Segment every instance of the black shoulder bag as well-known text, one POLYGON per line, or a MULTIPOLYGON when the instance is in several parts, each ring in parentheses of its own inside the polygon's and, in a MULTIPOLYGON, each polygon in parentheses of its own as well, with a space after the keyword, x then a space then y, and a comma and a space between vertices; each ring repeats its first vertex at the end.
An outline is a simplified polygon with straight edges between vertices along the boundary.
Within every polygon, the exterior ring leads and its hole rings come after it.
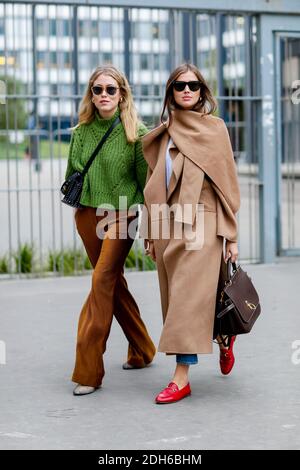
POLYGON ((82 207, 80 203, 80 199, 82 191, 85 176, 98 153, 113 130, 121 121, 119 115, 114 121, 97 146, 86 164, 82 172, 77 171, 67 178, 64 182, 61 187, 61 192, 64 196, 62 202, 70 206, 77 208, 82 207))

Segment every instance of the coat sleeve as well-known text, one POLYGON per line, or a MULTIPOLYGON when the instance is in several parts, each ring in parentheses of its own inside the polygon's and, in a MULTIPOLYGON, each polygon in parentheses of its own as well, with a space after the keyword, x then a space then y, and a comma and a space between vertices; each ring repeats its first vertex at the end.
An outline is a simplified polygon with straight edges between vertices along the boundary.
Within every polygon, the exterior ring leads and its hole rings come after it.
MULTIPOLYGON (((150 234, 151 224, 150 211, 145 200, 144 201, 144 202, 142 210, 141 221, 139 231, 139 238, 150 239, 151 239, 151 232, 150 234)), ((148 167, 146 176, 145 187, 152 174, 150 167, 148 167)))
POLYGON ((238 232, 237 213, 240 207, 240 191, 237 170, 232 147, 227 127, 223 119, 219 119, 220 128, 219 129, 222 137, 223 147, 223 156, 225 164, 223 168, 224 188, 224 192, 214 184, 214 188, 218 195, 217 210, 217 235, 222 236, 229 241, 237 242, 238 238, 238 232))
POLYGON ((144 158, 141 137, 144 135, 148 132, 147 127, 142 124, 140 124, 138 134, 139 134, 139 138, 138 139, 135 143, 135 171, 138 184, 139 188, 140 188, 141 192, 143 192, 145 185, 146 181, 147 169, 148 166, 146 161, 144 158))
POLYGON ((233 242, 237 242, 238 238, 238 226, 236 214, 232 210, 228 204, 223 194, 213 182, 212 184, 218 196, 217 203, 217 235, 223 237, 227 240, 233 242))

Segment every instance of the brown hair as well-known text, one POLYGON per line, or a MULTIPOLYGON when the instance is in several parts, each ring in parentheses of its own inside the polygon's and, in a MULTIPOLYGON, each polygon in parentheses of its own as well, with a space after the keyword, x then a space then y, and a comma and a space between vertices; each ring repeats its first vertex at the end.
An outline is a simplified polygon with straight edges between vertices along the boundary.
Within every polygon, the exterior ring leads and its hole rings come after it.
POLYGON ((138 116, 134 103, 130 87, 127 79, 125 75, 112 65, 108 64, 96 68, 90 77, 85 94, 80 104, 79 111, 79 121, 78 125, 85 123, 86 124, 92 122, 95 117, 96 108, 92 101, 92 94, 91 87, 98 76, 103 74, 111 77, 115 79, 120 89, 122 100, 119 105, 121 121, 122 121, 128 142, 131 143, 135 142, 138 138, 138 126, 140 122, 138 116))
POLYGON ((217 108, 217 103, 207 83, 199 70, 195 65, 188 63, 184 63, 176 68, 170 75, 166 85, 166 89, 162 113, 161 114, 161 122, 164 123, 163 118, 166 108, 168 113, 168 117, 169 117, 171 121, 171 111, 178 106, 177 105, 174 98, 173 91, 173 82, 183 73, 188 71, 192 71, 197 77, 200 82, 201 86, 200 91, 200 98, 197 104, 194 106, 193 110, 207 114, 212 114, 217 108))

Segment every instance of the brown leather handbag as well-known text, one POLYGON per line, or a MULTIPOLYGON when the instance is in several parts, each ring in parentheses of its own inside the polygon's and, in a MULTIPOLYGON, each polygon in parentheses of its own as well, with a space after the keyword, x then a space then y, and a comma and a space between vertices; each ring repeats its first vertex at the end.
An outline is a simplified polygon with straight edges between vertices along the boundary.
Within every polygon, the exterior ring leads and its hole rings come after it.
POLYGON ((231 263, 230 258, 226 264, 222 256, 222 259, 217 294, 214 328, 214 340, 218 335, 229 337, 250 332, 261 311, 260 303, 258 294, 250 278, 240 265, 236 267, 236 263, 231 263))

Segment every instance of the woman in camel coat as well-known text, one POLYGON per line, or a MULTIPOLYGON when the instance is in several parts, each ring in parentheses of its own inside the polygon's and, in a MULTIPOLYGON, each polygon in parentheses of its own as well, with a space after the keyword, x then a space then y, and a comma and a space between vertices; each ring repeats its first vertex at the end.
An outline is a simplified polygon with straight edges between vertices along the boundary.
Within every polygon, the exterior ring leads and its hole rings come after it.
MULTIPOLYGON (((216 108, 216 103, 200 71, 192 64, 183 64, 172 73, 167 83, 162 118, 162 124, 143 137, 143 153, 148 165, 148 173, 144 191, 145 203, 140 230, 140 234, 145 240, 146 253, 156 260, 159 279, 163 320, 164 324, 159 344, 158 351, 176 355, 177 366, 171 382, 156 398, 156 403, 169 403, 180 400, 191 393, 188 377, 189 366, 198 362, 197 354, 212 354, 213 328, 217 289, 221 263, 230 259, 233 263, 237 258, 237 223, 236 216, 240 203, 240 195, 236 169, 228 132, 223 120, 211 114, 216 108), (163 121, 165 109, 169 112, 167 122, 163 121)), ((234 336, 227 348, 220 343, 220 363, 222 374, 229 374, 234 364, 233 348, 234 336)))

